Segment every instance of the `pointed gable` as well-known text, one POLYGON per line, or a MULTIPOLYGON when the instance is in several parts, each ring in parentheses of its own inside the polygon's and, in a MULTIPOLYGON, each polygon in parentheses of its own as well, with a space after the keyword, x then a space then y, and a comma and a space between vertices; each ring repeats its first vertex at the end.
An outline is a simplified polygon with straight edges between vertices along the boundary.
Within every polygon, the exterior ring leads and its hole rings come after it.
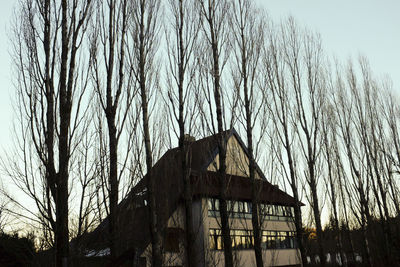
MULTIPOLYGON (((230 175, 233 175, 245 177, 249 177, 249 161, 247 149, 243 142, 240 138, 236 131, 233 128, 230 135, 228 135, 227 146, 226 164, 227 168, 226 173, 230 175)), ((207 171, 217 171, 219 167, 219 155, 217 152, 213 160, 207 167, 207 171)), ((265 176, 257 166, 256 178, 260 178, 265 176)))

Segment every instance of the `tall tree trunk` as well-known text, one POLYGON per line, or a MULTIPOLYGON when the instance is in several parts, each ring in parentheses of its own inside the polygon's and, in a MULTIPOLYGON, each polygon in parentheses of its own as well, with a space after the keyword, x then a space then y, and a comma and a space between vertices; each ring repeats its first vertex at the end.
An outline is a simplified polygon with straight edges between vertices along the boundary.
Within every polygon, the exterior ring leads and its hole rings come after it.
MULTIPOLYGON (((294 143, 290 135, 290 129, 291 121, 295 121, 297 124, 297 118, 290 110, 292 104, 289 100, 288 93, 289 89, 285 87, 286 83, 282 82, 286 74, 281 64, 284 59, 281 54, 284 50, 283 45, 278 43, 276 37, 270 35, 270 46, 265 59, 265 74, 269 85, 272 90, 272 104, 271 112, 274 114, 273 121, 278 133, 280 144, 284 149, 283 156, 286 156, 288 172, 288 182, 292 191, 293 197, 295 201, 294 210, 294 220, 296 232, 297 246, 300 253, 300 258, 303 266, 308 265, 303 238, 304 229, 302 223, 301 203, 300 201, 298 188, 299 178, 296 173, 296 169, 293 150, 294 148, 294 143)), ((285 165, 282 160, 281 164, 285 169, 285 165)))
POLYGON ((184 109, 185 105, 184 100, 184 90, 185 70, 185 66, 187 63, 185 60, 186 52, 184 48, 184 42, 185 40, 183 34, 184 21, 185 17, 183 5, 183 0, 179 0, 179 16, 178 37, 179 43, 178 48, 179 52, 178 75, 178 88, 179 116, 178 120, 180 137, 179 138, 179 146, 181 154, 181 168, 183 177, 184 191, 185 215, 185 220, 186 258, 186 263, 188 267, 195 267, 195 261, 194 236, 193 229, 194 225, 193 221, 192 206, 192 192, 190 180, 190 170, 189 151, 190 141, 185 139, 185 132, 184 109))
POLYGON ((223 115, 221 95, 220 59, 219 38, 223 37, 218 35, 220 27, 224 27, 223 23, 224 23, 223 17, 227 15, 223 13, 228 11, 223 0, 219 1, 208 0, 206 1, 200 1, 205 21, 209 32, 205 32, 212 54, 212 75, 214 99, 215 105, 217 124, 217 136, 216 134, 219 159, 219 167, 218 171, 219 183, 219 197, 220 207, 221 227, 224 250, 224 256, 225 266, 232 267, 233 263, 232 242, 230 232, 228 211, 227 210, 227 201, 226 197, 227 191, 226 160, 227 142, 227 134, 223 128, 223 115), (218 26, 215 21, 220 20, 218 26))
POLYGON ((185 110, 184 95, 185 65, 188 63, 185 58, 187 55, 184 46, 184 40, 183 30, 185 21, 184 21, 186 14, 184 14, 183 0, 179 0, 179 14, 178 37, 179 46, 178 47, 179 54, 178 71, 178 90, 179 116, 178 120, 179 128, 179 147, 181 155, 181 168, 184 187, 185 220, 185 245, 186 251, 185 255, 186 265, 189 267, 195 267, 195 259, 194 236, 193 229, 194 225, 193 221, 192 204, 192 192, 190 178, 190 167, 189 154, 190 140, 185 140, 185 131, 184 108, 185 110))
POLYGON ((143 124, 143 128, 145 152, 147 176, 147 193, 149 205, 149 227, 151 238, 152 266, 157 267, 161 267, 163 263, 162 240, 162 236, 159 213, 161 212, 160 205, 158 205, 155 193, 156 185, 156 181, 152 174, 151 170, 153 166, 153 156, 151 147, 150 134, 149 118, 148 105, 149 97, 147 93, 149 89, 146 83, 146 42, 151 40, 146 40, 145 21, 146 12, 150 12, 146 8, 146 0, 140 0, 138 8, 140 13, 138 29, 139 33, 138 47, 138 81, 141 99, 141 104, 143 124))
MULTIPOLYGON (((322 123, 323 139, 324 149, 328 172, 327 176, 330 194, 333 213, 334 225, 334 230, 337 236, 337 247, 342 265, 347 267, 347 262, 344 256, 343 249, 342 240, 342 236, 339 223, 339 216, 337 208, 337 192, 335 187, 336 183, 333 176, 334 174, 334 164, 332 158, 332 151, 336 156, 337 150, 336 133, 334 127, 330 122, 332 114, 327 112, 329 107, 327 107, 326 111, 326 116, 324 116, 322 123)), ((336 173, 339 174, 339 172, 336 173)))
POLYGON ((78 106, 84 96, 85 86, 80 87, 77 81, 87 82, 87 77, 77 72, 80 62, 76 58, 83 39, 85 30, 82 26, 87 23, 87 12, 91 4, 91 0, 80 3, 71 4, 68 0, 60 1, 21 1, 19 10, 26 19, 22 20, 17 20, 14 28, 17 40, 15 48, 16 61, 19 83, 17 87, 19 94, 18 98, 21 102, 18 106, 21 116, 21 125, 24 129, 23 144, 20 148, 24 154, 24 162, 23 183, 28 188, 26 192, 36 203, 38 210, 37 214, 46 231, 54 231, 54 240, 48 240, 51 245, 55 240, 55 266, 68 266, 69 250, 69 207, 68 203, 69 183, 69 166, 72 155, 71 144, 74 140, 74 135, 80 128, 78 120, 85 121, 78 109, 72 114, 72 103, 77 99, 78 106), (34 162, 37 167, 34 174, 27 170, 34 165, 28 166, 34 162), (38 195, 38 191, 43 192, 43 196, 38 195))
MULTIPOLYGON (((109 1, 99 1, 96 24, 93 28, 94 31, 100 31, 98 35, 103 36, 104 40, 98 41, 99 36, 94 36, 91 44, 94 55, 92 71, 94 77, 95 91, 97 93, 99 101, 106 119, 108 130, 108 157, 109 171, 107 181, 102 185, 104 190, 107 189, 108 195, 108 201, 109 215, 109 234, 110 260, 112 263, 118 255, 118 220, 117 207, 119 199, 119 171, 118 164, 119 158, 118 154, 119 138, 123 130, 132 100, 130 93, 130 85, 125 76, 129 77, 133 74, 131 69, 125 70, 125 61, 126 39, 128 20, 128 0, 119 1, 111 0, 109 1), (97 53, 99 50, 102 60, 97 61, 97 53), (98 48, 99 42, 102 46, 98 48), (102 81, 104 75, 105 83, 102 81), (126 100, 125 104, 122 100, 126 100)), ((121 171, 125 168, 123 164, 121 171)), ((99 123, 103 123, 100 119, 99 123)))
POLYGON ((233 70, 236 87, 237 95, 244 97, 244 113, 242 109, 247 140, 249 176, 252 186, 251 190, 252 216, 252 225, 254 240, 254 251, 257 267, 263 267, 263 261, 261 243, 261 228, 263 223, 261 219, 259 206, 260 182, 256 177, 256 164, 254 152, 253 127, 257 120, 257 116, 263 105, 268 105, 268 103, 259 103, 255 92, 259 92, 257 85, 259 66, 259 60, 264 42, 262 26, 264 26, 258 17, 254 16, 255 10, 250 1, 244 0, 240 0, 232 3, 233 14, 232 15, 232 33, 235 37, 233 38, 236 50, 236 69, 233 70))
POLYGON ((117 242, 118 238, 117 233, 117 221, 118 213, 117 215, 118 195, 118 168, 117 170, 118 162, 118 144, 116 134, 115 119, 112 115, 107 118, 108 125, 109 141, 109 173, 109 183, 110 187, 109 192, 109 222, 110 244, 110 252, 111 260, 116 258, 118 254, 117 247, 117 242))
POLYGON ((68 145, 69 133, 70 111, 71 107, 70 100, 67 89, 67 74, 68 54, 69 50, 68 45, 69 40, 68 35, 68 15, 67 13, 68 9, 67 0, 63 0, 61 5, 62 17, 61 27, 62 29, 61 67, 60 74, 60 103, 59 107, 60 117, 59 157, 59 171, 57 179, 56 210, 56 266, 60 266, 64 267, 68 266, 69 248, 68 210, 68 170, 69 156, 68 145))
POLYGON ((291 149, 291 143, 289 139, 287 125, 285 122, 284 127, 285 144, 284 145, 288 162, 290 177, 290 185, 293 193, 293 197, 296 203, 294 206, 295 223, 297 244, 300 254, 303 267, 308 264, 304 245, 303 238, 304 231, 302 223, 301 202, 300 202, 297 184, 298 182, 296 178, 295 168, 293 159, 293 155, 291 149))
MULTIPOLYGON (((198 70, 196 60, 194 54, 198 46, 197 41, 200 26, 199 23, 199 13, 196 7, 196 0, 169 0, 169 9, 171 17, 172 27, 171 32, 166 35, 167 47, 170 66, 167 81, 170 116, 176 119, 179 130, 178 145, 181 157, 180 165, 183 185, 183 195, 185 215, 184 220, 185 235, 184 242, 184 265, 190 267, 195 266, 198 259, 195 247, 195 232, 192 208, 193 203, 192 188, 190 180, 191 158, 191 139, 190 134, 193 129, 193 112, 197 112, 192 106, 191 97, 196 90, 193 78, 198 70)), ((167 31, 171 29, 167 28, 167 31)))
POLYGON ((254 238, 254 249, 257 267, 263 267, 263 262, 261 246, 261 225, 259 211, 259 185, 256 179, 256 165, 254 157, 253 146, 253 139, 252 118, 251 105, 249 95, 248 85, 247 66, 247 61, 244 43, 245 43, 244 36, 242 31, 242 71, 245 108, 246 122, 247 147, 249 156, 249 177, 251 181, 252 185, 251 195, 252 199, 252 222, 254 238))
POLYGON ((211 23, 210 27, 211 31, 212 49, 213 56, 213 60, 214 92, 214 96, 216 107, 217 122, 218 136, 217 134, 218 142, 219 167, 218 171, 220 183, 220 206, 221 224, 224 248, 225 266, 233 266, 233 261, 232 244, 230 232, 229 221, 229 217, 227 209, 227 202, 226 198, 227 190, 226 163, 227 139, 227 133, 223 129, 222 105, 221 96, 220 80, 218 46, 214 34, 214 28, 211 23))
POLYGON ((115 2, 111 0, 109 7, 109 20, 108 39, 109 47, 108 64, 106 86, 106 105, 105 110, 108 128, 109 146, 109 176, 108 180, 110 188, 109 191, 109 217, 110 251, 111 261, 117 257, 117 249, 116 245, 117 239, 117 219, 118 189, 118 150, 117 131, 115 123, 115 115, 116 117, 115 107, 113 103, 112 86, 114 67, 114 44, 115 40, 114 31, 114 23, 118 23, 115 20, 115 2))
POLYGON ((323 246, 323 233, 322 229, 321 216, 319 208, 319 199, 317 193, 317 187, 315 179, 315 172, 314 174, 315 167, 313 162, 309 162, 308 165, 308 170, 310 175, 310 179, 309 183, 312 196, 313 206, 312 206, 314 217, 316 229, 319 255, 321 260, 321 266, 325 266, 326 262, 325 254, 323 246))

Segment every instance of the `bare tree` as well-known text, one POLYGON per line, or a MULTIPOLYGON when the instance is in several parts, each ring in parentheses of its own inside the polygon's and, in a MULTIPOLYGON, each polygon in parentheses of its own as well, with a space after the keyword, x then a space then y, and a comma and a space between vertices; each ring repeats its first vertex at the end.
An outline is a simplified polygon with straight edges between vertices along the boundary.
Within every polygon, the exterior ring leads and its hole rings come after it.
POLYGON ((347 91, 343 79, 337 75, 337 91, 334 102, 336 107, 338 125, 340 130, 341 137, 344 147, 344 152, 349 163, 350 173, 351 180, 344 184, 344 189, 349 197, 358 205, 350 205, 350 209, 355 218, 358 222, 361 228, 362 238, 364 243, 366 259, 368 265, 372 264, 370 249, 367 233, 367 222, 371 223, 371 217, 369 205, 369 195, 370 183, 369 179, 365 179, 362 174, 364 167, 363 156, 361 150, 358 148, 361 141, 353 135, 354 131, 361 133, 364 128, 364 120, 357 121, 354 126, 353 124, 355 109, 360 108, 360 105, 357 105, 354 95, 358 93, 355 75, 350 65, 347 75, 349 87, 349 91, 347 91))
POLYGON ((20 112, 21 141, 23 145, 20 150, 25 158, 34 156, 34 160, 25 161, 22 167, 21 177, 25 177, 25 186, 30 195, 35 201, 44 219, 50 223, 55 236, 56 258, 56 266, 68 266, 69 248, 68 205, 70 166, 70 160, 76 148, 76 133, 87 109, 84 108, 85 90, 87 86, 87 64, 85 64, 85 55, 81 53, 84 42, 91 6, 91 1, 69 1, 65 0, 58 2, 25 0, 20 2, 18 19, 14 28, 15 38, 14 53, 17 75, 17 108, 20 112), (36 185, 32 184, 37 176, 42 176, 42 193, 45 197, 42 202, 36 191, 36 185), (33 162, 39 166, 40 172, 33 171, 33 162))
POLYGON ((254 134, 254 128, 258 126, 259 115, 265 108, 266 103, 262 101, 261 93, 259 89, 260 61, 263 44, 264 24, 252 3, 246 0, 240 0, 232 4, 232 9, 231 24, 233 36, 233 69, 232 71, 236 93, 239 97, 239 105, 244 108, 238 111, 242 113, 243 120, 238 119, 244 126, 246 132, 247 142, 249 176, 252 183, 252 226, 254 238, 254 249, 257 267, 263 266, 263 262, 261 244, 261 217, 259 213, 259 201, 260 187, 258 182, 257 175, 253 138, 254 134))
MULTIPOLYGON (((325 180, 327 185, 328 197, 329 195, 331 206, 331 212, 333 216, 333 225, 334 231, 337 235, 337 249, 339 253, 341 263, 345 266, 347 266, 347 261, 345 258, 343 251, 342 236, 339 223, 338 200, 340 196, 338 193, 337 186, 339 177, 337 177, 340 173, 335 170, 340 167, 336 165, 339 162, 335 161, 335 155, 338 156, 337 138, 336 128, 334 107, 329 104, 326 104, 323 110, 321 123, 322 139, 322 147, 325 160, 327 168, 327 175, 325 176, 325 180)), ((333 88, 331 83, 329 88, 333 88)))
MULTIPOLYGON (((276 141, 271 142, 274 151, 277 155, 279 164, 282 165, 284 176, 291 188, 294 198, 297 204, 294 207, 294 213, 297 238, 297 243, 299 248, 301 260, 303 265, 307 264, 306 254, 303 242, 303 232, 300 193, 301 187, 296 162, 296 141, 295 128, 298 122, 298 118, 294 114, 295 105, 293 96, 289 88, 289 84, 287 78, 288 67, 284 60, 285 54, 284 47, 285 43, 282 39, 281 31, 284 31, 284 27, 280 31, 272 32, 268 37, 268 45, 266 45, 266 51, 264 55, 263 64, 265 72, 266 82, 271 91, 272 95, 270 110, 272 114, 273 132, 275 132, 276 138, 270 137, 276 141), (281 38, 278 37, 280 34, 281 38)), ((265 97, 269 94, 266 91, 265 97)))
POLYGON ((305 176, 311 195, 309 200, 312 210, 317 234, 318 248, 322 266, 324 266, 326 261, 323 246, 322 235, 323 235, 321 219, 320 202, 318 194, 318 187, 320 152, 320 119, 321 109, 324 104, 324 96, 323 92, 324 88, 323 80, 324 81, 322 65, 324 64, 320 37, 310 32, 304 31, 300 31, 293 20, 289 20, 284 33, 284 47, 285 61, 288 66, 291 86, 291 90, 295 97, 295 102, 294 113, 298 120, 298 126, 295 128, 299 138, 299 146, 303 156, 306 165, 305 176))
MULTIPOLYGON (((224 254, 225 266, 233 266, 232 239, 231 241, 227 204, 226 198, 227 190, 226 170, 227 132, 224 131, 224 122, 223 95, 221 73, 226 60, 227 51, 223 51, 227 44, 228 38, 226 29, 227 25, 227 17, 229 10, 229 3, 224 0, 213 1, 209 0, 199 0, 200 9, 201 9, 203 39, 205 43, 205 55, 209 55, 205 61, 205 70, 211 74, 210 82, 212 90, 214 106, 212 107, 211 98, 207 98, 209 105, 211 118, 206 118, 206 120, 211 120, 211 129, 209 122, 205 122, 213 133, 217 133, 216 138, 219 158, 218 163, 218 169, 220 192, 219 196, 222 236, 224 247, 224 254), (217 127, 214 126, 214 111, 215 109, 217 127)), ((205 87, 210 87, 207 79, 205 87)))
POLYGON ((71 254, 72 257, 81 256, 84 243, 82 242, 84 235, 91 231, 99 222, 95 207, 97 187, 96 184, 97 174, 97 162, 93 157, 94 152, 96 149, 96 141, 95 143, 96 134, 93 128, 92 120, 93 116, 88 112, 86 116, 85 121, 80 129, 78 136, 79 140, 73 157, 71 157, 71 169, 70 174, 72 187, 69 194, 70 202, 69 216, 70 218, 70 236, 73 240, 70 245, 72 251, 71 254))
POLYGON ((399 173, 400 151, 400 146, 399 144, 400 140, 398 130, 399 110, 399 106, 396 102, 398 97, 393 94, 392 82, 385 80, 382 85, 384 98, 382 100, 381 104, 383 112, 383 117, 386 123, 387 127, 387 143, 384 150, 385 156, 385 161, 391 198, 392 199, 395 210, 397 217, 400 213, 399 185, 396 182, 395 176, 399 173))
POLYGON ((140 105, 141 105, 143 136, 146 159, 147 181, 147 196, 149 204, 149 224, 151 239, 152 265, 157 267, 162 265, 163 260, 162 243, 162 222, 159 215, 159 206, 156 202, 155 190, 156 182, 151 175, 151 169, 153 166, 153 148, 151 144, 150 126, 149 124, 151 112, 151 105, 149 108, 150 99, 158 85, 158 73, 155 56, 158 48, 160 24, 159 22, 161 1, 157 0, 152 0, 148 1, 142 0, 136 0, 131 2, 130 8, 132 13, 130 32, 130 37, 132 40, 132 46, 129 51, 130 64, 135 80, 135 84, 138 88, 140 96, 140 105))
POLYGON ((372 189, 378 208, 383 234, 384 243, 383 246, 384 250, 383 261, 389 264, 388 260, 390 259, 390 245, 389 245, 391 237, 390 228, 387 221, 390 217, 387 198, 388 185, 384 179, 385 174, 383 170, 384 169, 383 158, 384 155, 383 150, 385 139, 383 132, 383 120, 380 120, 381 114, 378 109, 379 98, 377 91, 377 85, 373 78, 366 58, 361 58, 359 60, 363 82, 363 93, 366 119, 367 129, 365 128, 363 133, 367 133, 362 138, 366 153, 367 164, 372 183, 372 189))
POLYGON ((195 50, 197 47, 197 37, 199 33, 200 27, 199 13, 197 9, 197 4, 195 1, 169 0, 169 9, 171 17, 171 30, 167 29, 166 40, 168 50, 169 68, 167 72, 168 98, 170 112, 172 119, 178 124, 178 128, 175 133, 179 141, 179 148, 181 156, 181 169, 184 188, 185 222, 185 265, 190 267, 196 265, 195 241, 194 224, 192 212, 192 191, 190 179, 190 167, 191 163, 190 144, 190 135, 194 128, 196 103, 194 103, 195 95, 195 80, 197 65, 195 58, 195 50))
POLYGON ((119 196, 119 183, 126 166, 128 153, 123 154, 120 160, 119 145, 120 141, 123 136, 125 126, 135 91, 132 85, 132 71, 126 65, 126 49, 128 38, 128 29, 130 16, 130 12, 127 0, 119 1, 112 0, 106 1, 99 0, 97 4, 96 22, 93 31, 91 43, 91 52, 93 56, 92 75, 94 83, 94 89, 98 96, 99 101, 105 116, 108 128, 108 157, 107 192, 109 203, 109 223, 111 260, 118 256, 117 243, 118 238, 117 227, 117 208, 119 196))

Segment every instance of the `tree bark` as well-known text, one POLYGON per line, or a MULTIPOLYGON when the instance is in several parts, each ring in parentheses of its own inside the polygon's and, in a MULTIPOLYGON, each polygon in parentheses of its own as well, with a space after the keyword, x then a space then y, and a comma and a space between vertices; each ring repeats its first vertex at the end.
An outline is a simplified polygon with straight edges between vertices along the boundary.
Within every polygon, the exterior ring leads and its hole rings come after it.
MULTIPOLYGON (((147 29, 145 23, 152 24, 148 21, 145 22, 146 16, 146 12, 152 11, 145 8, 147 4, 145 0, 140 0, 138 8, 139 12, 138 22, 138 45, 137 43, 138 51, 137 81, 139 86, 141 102, 143 129, 147 176, 147 196, 149 204, 149 229, 151 237, 152 266, 157 267, 161 267, 163 263, 162 236, 159 213, 161 212, 159 203, 157 203, 156 192, 156 182, 152 174, 151 170, 153 166, 153 156, 151 146, 150 135, 149 116, 148 105, 149 97, 147 93, 149 89, 146 83, 146 78, 148 69, 146 67, 147 61, 146 43, 151 41, 148 31, 152 29, 147 29)), ((157 14, 150 14, 153 16, 157 14)))
POLYGON ((183 0, 179 0, 179 16, 178 35, 178 53, 179 57, 178 66, 178 90, 179 116, 178 120, 179 130, 179 147, 181 155, 181 167, 184 190, 185 215, 185 233, 186 263, 188 267, 195 267, 195 259, 194 236, 193 229, 194 225, 193 220, 192 203, 193 205, 192 196, 192 192, 190 178, 190 168, 189 153, 190 141, 185 141, 185 129, 184 110, 185 106, 184 99, 185 66, 187 62, 185 58, 186 54, 184 46, 184 41, 185 41, 183 33, 185 15, 183 4, 183 0))
POLYGON ((232 242, 230 232, 229 221, 229 217, 227 209, 227 201, 226 197, 227 191, 227 184, 226 165, 227 137, 228 133, 223 130, 223 116, 221 94, 220 60, 219 39, 223 37, 218 35, 220 27, 225 27, 222 25, 225 21, 223 18, 228 10, 224 9, 225 5, 225 1, 216 1, 209 0, 205 1, 200 1, 203 15, 207 25, 203 28, 211 50, 212 57, 211 68, 215 108, 217 123, 217 133, 216 137, 219 159, 219 167, 217 171, 219 179, 219 200, 220 206, 221 228, 223 244, 225 266, 233 267, 233 263, 232 242), (218 18, 219 25, 215 25, 218 18))

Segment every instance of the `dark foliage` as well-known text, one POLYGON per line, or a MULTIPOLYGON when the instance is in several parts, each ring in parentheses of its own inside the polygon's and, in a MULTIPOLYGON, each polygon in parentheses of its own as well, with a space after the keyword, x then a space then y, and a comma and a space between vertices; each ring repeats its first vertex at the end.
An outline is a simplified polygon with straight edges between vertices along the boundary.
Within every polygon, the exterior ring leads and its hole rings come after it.
POLYGON ((4 233, 0 233, 0 266, 10 266, 8 267, 16 266, 20 267, 21 266, 30 266, 30 265, 35 254, 34 244, 32 235, 28 235, 27 237, 20 237, 16 234, 11 235, 4 233))
MULTIPOLYGON (((391 218, 388 222, 391 228, 393 242, 389 246, 391 252, 390 257, 385 258, 384 243, 384 234, 381 226, 383 221, 376 219, 372 221, 367 230, 370 240, 375 241, 370 244, 371 247, 373 266, 400 266, 400 239, 399 228, 400 218, 391 218)), ((354 251, 351 251, 351 247, 347 239, 343 244, 343 249, 348 262, 348 266, 368 266, 365 262, 365 247, 363 246, 361 229, 357 228, 353 229, 348 229, 342 226, 339 230, 343 234, 341 235, 347 237, 350 235, 354 247, 354 251), (359 261, 354 258, 358 257, 359 261)), ((334 259, 336 254, 338 253, 337 242, 338 230, 334 228, 332 222, 325 227, 323 234, 325 252, 330 254, 329 266, 340 266, 334 259)), ((317 254, 316 234, 314 229, 305 229, 304 238, 308 257, 312 260, 308 266, 318 266, 318 264, 314 261, 317 254)))

